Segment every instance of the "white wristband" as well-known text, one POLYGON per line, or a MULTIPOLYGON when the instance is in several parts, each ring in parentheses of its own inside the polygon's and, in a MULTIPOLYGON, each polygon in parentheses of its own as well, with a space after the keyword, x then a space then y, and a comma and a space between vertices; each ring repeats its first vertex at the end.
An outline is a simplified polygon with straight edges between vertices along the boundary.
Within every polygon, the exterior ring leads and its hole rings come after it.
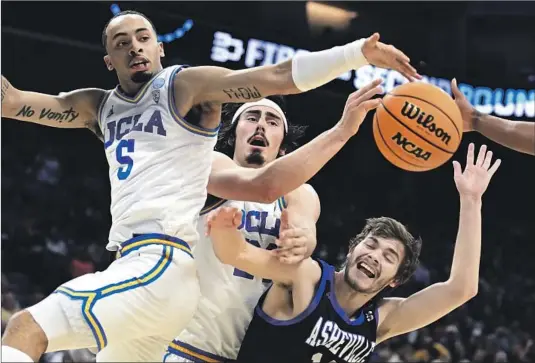
POLYGON ((362 52, 362 46, 365 40, 363 38, 343 46, 339 46, 326 50, 315 52, 305 53, 301 53, 295 56, 292 60, 292 76, 294 83, 298 89, 304 92, 321 86, 328 83, 343 74, 351 70, 360 68, 365 65, 369 64, 362 52))

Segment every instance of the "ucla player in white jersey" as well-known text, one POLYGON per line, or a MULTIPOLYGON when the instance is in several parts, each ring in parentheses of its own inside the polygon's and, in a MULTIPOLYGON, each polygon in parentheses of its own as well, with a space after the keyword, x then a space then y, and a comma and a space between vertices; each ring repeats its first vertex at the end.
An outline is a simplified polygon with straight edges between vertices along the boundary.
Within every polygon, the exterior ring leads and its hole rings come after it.
POLYGON ((255 101, 269 95, 300 93, 316 88, 352 69, 368 63, 393 68, 412 78, 419 77, 403 53, 378 41, 378 35, 328 50, 301 55, 280 64, 237 71, 216 67, 162 67, 163 45, 158 43, 155 27, 142 13, 122 12, 113 17, 103 31, 103 44, 106 50, 104 60, 108 70, 116 72, 119 84, 115 90, 81 89, 55 96, 18 90, 2 76, 2 116, 53 127, 70 128, 90 128, 103 139, 110 170, 112 224, 107 249, 117 252, 118 259, 102 272, 85 275, 64 284, 43 301, 13 316, 2 339, 2 360, 6 362, 37 362, 44 352, 94 347, 98 350, 97 361, 159 361, 169 341, 180 332, 194 314, 200 295, 195 265, 190 250, 198 238, 196 223, 205 198, 222 103, 255 101))
MULTIPOLYGON (((206 236, 206 214, 218 207, 230 206, 242 210, 243 218, 239 230, 248 242, 255 246, 269 250, 283 263, 296 263, 311 255, 316 245, 315 227, 320 211, 319 199, 311 186, 305 184, 276 200, 268 199, 261 203, 230 201, 211 197, 201 213, 202 217, 199 223, 199 233, 204 236, 194 248, 193 253, 199 268, 202 297, 197 311, 193 319, 176 339, 169 344, 168 352, 164 358, 164 362, 220 362, 236 358, 247 327, 251 321, 254 307, 270 282, 220 262, 215 254, 210 238, 206 236), (290 217, 291 230, 281 229, 281 213, 286 206, 290 217)), ((341 120, 338 124, 303 147, 283 157, 294 147, 305 128, 289 124, 281 105, 280 98, 264 99, 256 102, 244 104, 237 109, 234 105, 229 105, 231 121, 221 134, 217 149, 233 157, 233 164, 265 173, 274 166, 281 188, 287 188, 287 180, 293 182, 299 179, 298 175, 308 176, 310 172, 317 172, 357 131, 367 112, 376 107, 380 101, 369 99, 381 91, 376 81, 351 95, 341 120)), ((215 162, 207 189, 214 194, 224 194, 224 190, 218 188, 223 168, 215 162)), ((255 190, 249 185, 237 183, 232 189, 245 198, 255 190)), ((218 153, 216 159, 225 157, 218 153)))
MULTIPOLYGON (((311 254, 315 246, 315 224, 319 211, 319 200, 311 186, 304 185, 288 195, 275 200, 264 200, 264 203, 248 201, 232 201, 209 196, 198 225, 199 233, 202 237, 192 251, 198 266, 202 296, 195 316, 179 336, 170 344, 165 362, 218 361, 236 357, 243 336, 252 316, 252 310, 261 294, 265 291, 269 281, 256 278, 231 266, 222 264, 215 256, 210 239, 206 236, 205 219, 208 212, 220 206, 233 206, 243 211, 244 217, 240 230, 248 242, 265 249, 276 251, 279 257, 284 260, 295 259, 296 251, 301 254, 301 260, 311 254), (281 212, 289 203, 295 208, 294 203, 299 203, 300 214, 309 221, 312 228, 306 229, 298 242, 308 245, 300 251, 300 246, 289 250, 277 249, 281 212)), ((231 104, 225 108, 233 110, 227 127, 221 134, 217 150, 231 157, 234 163, 241 167, 258 169, 272 162, 278 157, 290 152, 297 139, 303 132, 305 128, 289 124, 282 109, 282 98, 274 98, 277 103, 270 99, 244 104, 238 108, 231 104)), ((217 184, 218 165, 216 161, 211 185, 217 184)), ((215 160, 226 156, 217 153, 215 160)), ((250 187, 236 187, 242 191, 250 187)), ((316 147, 317 153, 321 153, 321 148, 316 147)), ((209 184, 208 191, 214 188, 209 184)))

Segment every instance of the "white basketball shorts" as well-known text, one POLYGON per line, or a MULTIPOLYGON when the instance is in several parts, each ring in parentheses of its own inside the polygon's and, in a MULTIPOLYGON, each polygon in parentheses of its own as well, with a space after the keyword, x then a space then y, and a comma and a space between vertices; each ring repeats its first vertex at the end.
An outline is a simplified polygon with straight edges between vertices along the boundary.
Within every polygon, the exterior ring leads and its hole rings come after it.
POLYGON ((115 362, 120 361, 146 361, 161 362, 169 343, 184 328, 194 315, 200 296, 200 291, 196 268, 190 249, 187 243, 177 238, 159 234, 144 234, 131 239, 122 244, 116 260, 104 271, 81 276, 64 284, 48 297, 28 310, 44 331, 49 341, 47 352, 70 349, 89 348, 97 348, 97 361, 115 362))

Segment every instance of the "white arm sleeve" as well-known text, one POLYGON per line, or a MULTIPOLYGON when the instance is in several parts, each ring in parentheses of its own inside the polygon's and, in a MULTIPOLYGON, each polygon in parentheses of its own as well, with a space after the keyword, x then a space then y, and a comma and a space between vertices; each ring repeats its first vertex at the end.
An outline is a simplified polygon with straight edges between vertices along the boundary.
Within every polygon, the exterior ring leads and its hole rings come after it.
POLYGON ((304 92, 321 86, 328 83, 343 74, 353 69, 357 69, 365 65, 369 64, 362 52, 362 45, 366 39, 361 39, 354 42, 341 46, 334 47, 330 49, 316 52, 302 53, 295 56, 292 60, 292 75, 294 83, 298 89, 304 92))

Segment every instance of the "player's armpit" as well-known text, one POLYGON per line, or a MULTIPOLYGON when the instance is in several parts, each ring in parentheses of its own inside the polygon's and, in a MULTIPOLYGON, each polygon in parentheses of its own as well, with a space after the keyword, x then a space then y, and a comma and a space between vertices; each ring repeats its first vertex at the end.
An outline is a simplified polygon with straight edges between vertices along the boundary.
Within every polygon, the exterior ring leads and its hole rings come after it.
POLYGON ((379 308, 379 322, 377 336, 377 343, 379 343, 393 337, 422 328, 438 320, 457 308, 461 306, 475 296, 475 294, 463 289, 458 288, 454 284, 448 282, 436 283, 406 298, 385 298, 379 308))
POLYGON ((2 116, 7 118, 36 123, 47 126, 65 128, 82 128, 92 126, 97 118, 97 110, 101 101, 105 94, 105 91, 100 89, 82 89, 66 93, 56 96, 33 92, 19 90, 15 88, 2 76, 2 116))
POLYGON ((181 102, 177 102, 177 108, 184 115, 192 106, 206 102, 233 103, 249 102, 258 100, 271 95, 300 93, 301 91, 294 86, 292 75, 292 64, 290 60, 274 65, 256 67, 237 71, 215 66, 203 66, 187 68, 178 73, 175 79, 175 95, 187 94, 187 97, 183 97, 181 102))

